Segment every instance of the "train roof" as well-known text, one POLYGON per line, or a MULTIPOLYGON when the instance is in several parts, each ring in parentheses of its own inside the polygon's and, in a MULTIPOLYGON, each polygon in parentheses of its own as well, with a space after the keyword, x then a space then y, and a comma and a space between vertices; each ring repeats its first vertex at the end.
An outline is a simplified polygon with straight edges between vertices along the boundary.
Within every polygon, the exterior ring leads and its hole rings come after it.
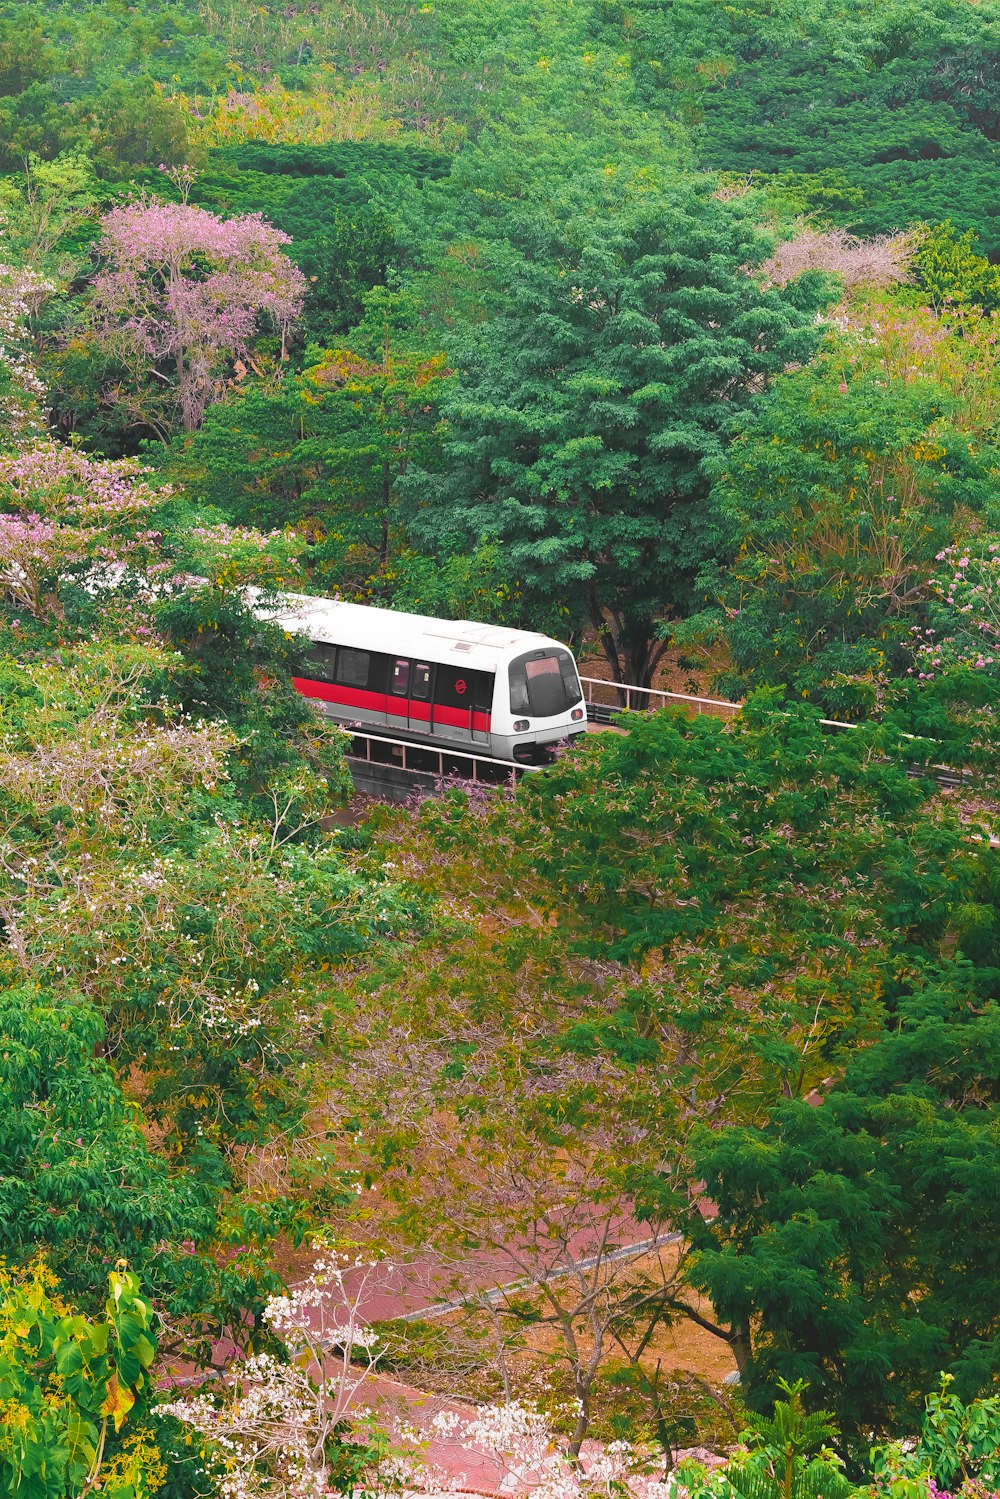
POLYGON ((291 633, 301 633, 316 641, 388 653, 404 654, 411 658, 419 656, 441 663, 458 660, 491 673, 517 655, 545 645, 559 645, 550 636, 465 620, 454 621, 360 605, 327 598, 295 594, 285 594, 285 607, 260 611, 291 633))

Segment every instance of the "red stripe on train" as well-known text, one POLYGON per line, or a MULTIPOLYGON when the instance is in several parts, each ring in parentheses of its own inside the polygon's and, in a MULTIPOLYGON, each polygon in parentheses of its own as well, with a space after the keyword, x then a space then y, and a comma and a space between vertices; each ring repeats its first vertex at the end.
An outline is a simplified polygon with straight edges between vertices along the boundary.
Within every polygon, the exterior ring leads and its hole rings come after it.
POLYGON ((295 688, 301 695, 329 702, 338 706, 347 707, 365 708, 373 712, 386 713, 386 694, 321 682, 316 680, 293 677, 292 681, 295 688))
MULTIPOLYGON (((405 717, 431 726, 431 705, 427 703, 309 679, 292 677, 293 686, 303 696, 328 702, 340 707, 366 709, 372 712, 387 713, 395 717, 405 717)), ((470 713, 468 709, 461 709, 435 704, 433 708, 434 723, 470 730, 470 713)), ((489 732, 491 725, 491 713, 476 711, 471 714, 472 728, 478 732, 489 732)))

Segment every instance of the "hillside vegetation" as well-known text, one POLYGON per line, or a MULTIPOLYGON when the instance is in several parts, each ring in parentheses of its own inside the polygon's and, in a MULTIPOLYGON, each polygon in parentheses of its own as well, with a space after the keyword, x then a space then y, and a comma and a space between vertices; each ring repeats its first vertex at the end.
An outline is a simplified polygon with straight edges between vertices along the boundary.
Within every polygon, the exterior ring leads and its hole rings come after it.
POLYGON ((415 1386, 480 1404, 462 1439, 503 1456, 515 1494, 690 1499, 983 1499, 1000 1491, 1000 919, 1000 6, 992 1, 618 0, 262 0, 0 0, 0 1492, 22 1499, 290 1499, 441 1487, 409 1431, 349 1414, 348 1395, 374 1360, 415 1386), (291 590, 550 632, 614 682, 694 688, 744 703, 731 720, 636 712, 509 791, 445 789, 419 806, 357 808, 341 735, 292 690, 305 645, 249 609, 291 590), (455 1303, 451 1315, 394 1321, 390 1279, 455 1303), (729 1458, 717 1469, 677 1455, 693 1447, 729 1458))

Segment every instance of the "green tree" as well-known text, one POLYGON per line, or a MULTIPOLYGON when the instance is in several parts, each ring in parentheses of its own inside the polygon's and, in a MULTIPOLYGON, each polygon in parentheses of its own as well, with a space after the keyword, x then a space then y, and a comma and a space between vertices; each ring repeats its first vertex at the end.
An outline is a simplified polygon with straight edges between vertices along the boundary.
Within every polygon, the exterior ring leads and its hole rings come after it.
POLYGON ((438 405, 451 373, 443 355, 436 350, 411 349, 393 338, 387 326, 381 346, 370 355, 347 346, 320 353, 300 377, 275 386, 257 386, 208 415, 204 432, 174 446, 167 472, 178 477, 234 521, 265 526, 296 526, 312 543, 305 558, 319 584, 361 595, 391 590, 393 565, 406 543, 399 511, 399 488, 412 465, 438 466, 441 438, 438 405))
MULTIPOLYGON (((600 217, 578 217, 534 251, 497 257, 499 304, 476 343, 461 352, 459 382, 442 406, 448 429, 448 472, 411 485, 411 516, 415 535, 441 553, 459 551, 463 537, 495 541, 528 600, 558 598, 573 616, 586 618, 598 635, 616 680, 647 684, 664 647, 656 639, 659 619, 689 604, 694 574, 710 548, 704 518, 708 463, 721 453, 734 418, 772 374, 812 351, 816 337, 804 312, 778 291, 763 291, 746 269, 766 252, 752 232, 722 207, 692 191, 665 202, 658 198, 600 217)), ((809 302, 808 286, 795 293, 809 302)))
POLYGON ((990 256, 996 252, 996 170, 1000 91, 993 9, 970 8, 952 0, 931 0, 918 11, 892 0, 874 10, 857 0, 838 7, 821 0, 800 4, 787 0, 765 7, 743 2, 721 11, 702 0, 667 9, 649 0, 633 5, 600 7, 606 41, 627 50, 641 94, 650 108, 681 119, 690 127, 697 165, 751 179, 767 194, 820 189, 815 207, 862 235, 890 232, 922 222, 951 219, 960 230, 977 229, 990 256))
POLYGON ((880 303, 862 312, 845 335, 831 334, 819 360, 776 381, 770 397, 753 412, 718 468, 713 500, 718 551, 731 565, 709 564, 700 583, 721 605, 707 618, 727 639, 735 672, 719 686, 736 694, 759 682, 780 684, 850 716, 879 707, 893 678, 906 670, 913 628, 927 622, 927 605, 938 552, 992 514, 1000 453, 993 439, 1000 387, 996 381, 992 321, 976 318, 942 321, 927 312, 880 303))
POLYGON ((925 230, 918 239, 912 265, 918 285, 926 292, 933 307, 940 312, 948 303, 978 305, 988 312, 996 312, 1000 306, 1000 273, 984 256, 977 254, 974 248, 977 237, 971 228, 959 235, 949 220, 925 230))
POLYGON ((169 658, 148 648, 89 647, 7 673, 10 708, 4 728, 0 786, 6 868, 0 878, 0 904, 8 940, 0 950, 0 974, 82 991, 107 1020, 106 1052, 119 1069, 142 1068, 146 1116, 157 1120, 174 1150, 217 1157, 279 1128, 294 1128, 302 1103, 302 1067, 315 1041, 314 1023, 297 1000, 302 971, 362 945, 367 899, 319 828, 330 802, 326 777, 301 759, 253 766, 254 729, 244 724, 245 741, 218 724, 196 723, 158 698, 169 658), (232 756, 237 786, 226 772, 232 756))
POLYGON ((0 23, 0 97, 12 97, 24 92, 31 84, 45 78, 55 62, 54 54, 44 35, 37 11, 24 6, 18 14, 3 17, 0 23))
POLYGON ((711 1223, 693 1223, 692 1281, 708 1294, 720 1320, 754 1329, 744 1378, 749 1400, 761 1409, 781 1378, 805 1378, 816 1397, 830 1404, 859 1457, 872 1431, 900 1435, 917 1427, 922 1394, 940 1367, 955 1375, 957 1392, 966 1398, 990 1387, 1000 1369, 1000 1275, 996 1205, 1000 1198, 995 1142, 1000 1120, 1000 1017, 995 1000, 997 857, 983 845, 972 881, 956 892, 956 918, 966 928, 962 947, 975 958, 913 966, 889 994, 886 1034, 858 1054, 818 1106, 801 1099, 776 1105, 768 1122, 700 1138, 693 1160, 719 1213, 711 1223))
POLYGON ((80 243, 97 213, 96 185, 85 157, 70 155, 49 162, 32 157, 22 163, 22 172, 0 179, 0 218, 9 252, 17 262, 63 288, 79 274, 83 260, 80 243))
MULTIPOLYGON (((582 1414, 581 1439, 610 1357, 624 1358, 641 1373, 651 1325, 688 1318, 723 1339, 744 1368, 758 1355, 750 1316, 721 1296, 713 1318, 666 1261, 634 1267, 609 1258, 637 1211, 651 1237, 699 1222, 705 1146, 690 1148, 696 1127, 720 1150, 795 1099, 807 1121, 825 1115, 805 1100, 893 1027, 898 988, 959 934, 971 942, 979 915, 962 904, 983 863, 982 844, 941 808, 934 778, 910 773, 941 755, 941 744, 905 738, 889 723, 830 738, 811 708, 781 711, 761 693, 731 723, 662 713, 634 716, 626 734, 593 736, 508 798, 429 802, 419 822, 390 824, 367 857, 406 869, 426 918, 402 949, 389 949, 355 987, 343 1044, 348 1064, 336 1089, 324 1075, 325 1108, 357 1167, 379 1183, 379 1204, 361 1204, 362 1216, 398 1242, 437 1249, 452 1300, 475 1299, 475 1244, 508 1268, 514 1291, 492 1307, 491 1318, 515 1341, 532 1321, 551 1321, 582 1414)), ((788 1289, 776 1274, 772 1294, 784 1304, 788 1289)), ((763 1191, 750 1200, 763 1215, 769 1199, 763 1191)))
POLYGON ((26 1271, 0 1270, 0 1386, 4 1414, 0 1434, 0 1477, 6 1493, 21 1499, 74 1499, 98 1490, 116 1499, 145 1499, 161 1485, 164 1471, 152 1432, 141 1424, 149 1399, 149 1370, 155 1354, 152 1305, 139 1294, 139 1278, 121 1265, 108 1276, 109 1292, 102 1316, 91 1319, 72 1310, 60 1293, 58 1282, 39 1260, 26 1271))
POLYGON ((170 1325, 169 1352, 208 1359, 213 1342, 258 1310, 277 1280, 249 1248, 242 1262, 233 1261, 226 1251, 250 1225, 241 1223, 239 1212, 224 1228, 222 1192, 225 1178, 210 1147, 183 1169, 173 1166, 149 1147, 137 1105, 126 1100, 107 1060, 101 1055, 107 1034, 99 1016, 78 994, 52 992, 31 984, 0 989, 0 1253, 9 1264, 25 1263, 42 1252, 68 1295, 90 1313, 101 1303, 108 1265, 126 1257, 164 1312, 170 1325))

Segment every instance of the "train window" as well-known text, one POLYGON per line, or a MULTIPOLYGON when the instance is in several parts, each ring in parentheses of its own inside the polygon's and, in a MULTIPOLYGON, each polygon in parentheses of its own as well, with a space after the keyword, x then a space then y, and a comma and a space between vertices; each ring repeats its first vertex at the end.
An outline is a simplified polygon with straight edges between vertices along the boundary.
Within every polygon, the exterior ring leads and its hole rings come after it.
POLYGON ((392 664, 392 658, 382 653, 372 653, 369 668, 368 687, 370 691, 382 693, 386 692, 392 664))
POLYGON ((487 712, 492 710, 495 680, 494 674, 485 672, 476 672, 475 677, 475 689, 474 706, 476 710, 487 712))
POLYGON ((366 651, 343 647, 338 652, 336 679, 338 683, 358 688, 365 688, 368 684, 370 653, 366 651))
POLYGON ((514 662, 509 669, 510 709, 515 716, 528 713, 529 709, 527 679, 524 670, 523 662, 514 662))
POLYGON ((582 700, 583 695, 573 658, 567 653, 560 653, 558 658, 561 675, 566 692, 571 704, 575 704, 582 700))
POLYGON ((562 713, 568 705, 558 660, 555 655, 547 655, 538 659, 526 661, 524 670, 527 680, 528 697, 531 714, 542 717, 550 717, 562 713))
POLYGON ((398 658, 394 661, 391 684, 391 690, 393 694, 404 697, 408 696, 410 673, 410 661, 402 658, 398 658))
POLYGON ((306 674, 310 680, 333 681, 337 647, 319 642, 313 642, 306 658, 306 674))
POLYGON ((431 668, 429 664, 418 663, 414 665, 412 682, 410 693, 412 698, 422 701, 428 701, 430 696, 431 668))

